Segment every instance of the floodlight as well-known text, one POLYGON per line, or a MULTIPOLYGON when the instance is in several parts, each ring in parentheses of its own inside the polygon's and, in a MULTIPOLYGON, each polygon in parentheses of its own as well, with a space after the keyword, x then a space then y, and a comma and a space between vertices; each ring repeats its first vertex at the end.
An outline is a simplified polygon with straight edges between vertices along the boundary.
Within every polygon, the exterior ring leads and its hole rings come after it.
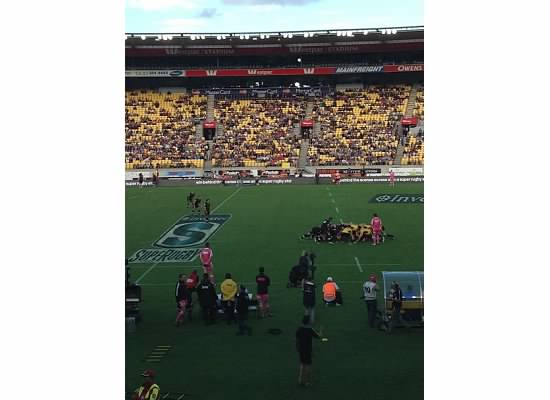
POLYGON ((397 29, 393 29, 392 32, 394 34, 398 33, 397 32, 397 29))
POLYGON ((293 36, 292 32, 291 34, 290 32, 288 35, 288 38, 292 38, 293 36))
POLYGON ((249 39, 250 37, 250 35, 249 34, 245 34, 245 39, 249 39))
POLYGON ((141 35, 141 39, 144 40, 146 40, 146 36, 145 35, 141 35))

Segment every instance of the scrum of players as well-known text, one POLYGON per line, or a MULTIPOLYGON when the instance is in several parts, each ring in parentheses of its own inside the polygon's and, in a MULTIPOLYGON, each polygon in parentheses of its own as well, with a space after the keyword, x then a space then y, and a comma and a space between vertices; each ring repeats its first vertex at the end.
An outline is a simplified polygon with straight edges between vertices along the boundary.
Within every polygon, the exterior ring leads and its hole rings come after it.
POLYGON ((350 243, 354 244, 362 242, 368 242, 375 246, 381 244, 387 239, 393 239, 394 235, 387 233, 378 214, 373 214, 370 224, 361 224, 345 223, 335 224, 330 217, 326 219, 318 226, 313 227, 310 231, 302 235, 300 239, 311 239, 317 242, 327 242, 331 244, 338 242, 350 243))
POLYGON ((191 210, 194 215, 195 211, 199 216, 202 213, 207 222, 211 211, 211 207, 210 200, 206 199, 202 208, 201 207, 202 199, 199 198, 194 192, 190 192, 187 197, 187 207, 192 209, 191 210))

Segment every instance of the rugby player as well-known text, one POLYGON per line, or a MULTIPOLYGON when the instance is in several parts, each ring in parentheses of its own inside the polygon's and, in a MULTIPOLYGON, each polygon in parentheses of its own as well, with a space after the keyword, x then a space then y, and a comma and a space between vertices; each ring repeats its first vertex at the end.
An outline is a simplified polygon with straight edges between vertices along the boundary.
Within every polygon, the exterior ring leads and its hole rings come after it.
POLYGON ((201 200, 198 196, 194 201, 194 205, 193 210, 194 211, 196 210, 199 215, 200 213, 200 208, 201 200))
POLYGON ((374 214, 370 224, 372 226, 373 236, 373 246, 375 246, 379 244, 380 239, 382 231, 382 221, 375 212, 374 214))
POLYGON ((203 268, 203 273, 208 274, 212 283, 215 284, 214 279, 212 259, 213 257, 213 253, 209 243, 208 241, 200 252, 200 258, 203 268))
POLYGON ((188 196, 187 197, 187 207, 193 207, 194 205, 194 201, 193 201, 195 196, 194 192, 190 192, 188 196))
POLYGON ((206 221, 208 221, 210 213, 210 207, 211 209, 210 201, 208 198, 205 202, 204 207, 204 214, 206 221))

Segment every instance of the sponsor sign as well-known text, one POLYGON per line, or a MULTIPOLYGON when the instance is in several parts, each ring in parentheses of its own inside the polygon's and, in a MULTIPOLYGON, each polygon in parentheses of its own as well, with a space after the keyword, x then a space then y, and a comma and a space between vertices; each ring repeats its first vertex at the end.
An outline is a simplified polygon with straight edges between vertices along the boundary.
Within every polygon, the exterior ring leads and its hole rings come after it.
POLYGON ((203 124, 203 128, 216 128, 216 122, 214 121, 210 121, 212 122, 204 122, 203 124))
POLYGON ((378 194, 370 199, 368 203, 396 203, 405 204, 420 203, 424 204, 424 194, 378 194))
POLYGON ((406 126, 416 126, 417 124, 417 118, 415 117, 411 117, 409 118, 403 118, 401 122, 401 125, 406 126))
POLYGON ((169 171, 160 171, 159 173, 159 177, 166 178, 179 178, 190 177, 194 177, 198 175, 196 171, 192 170, 179 170, 173 171, 167 170, 169 171))
MULTIPOLYGON (((340 183, 388 183, 388 177, 381 176, 379 177, 372 177, 350 178, 341 178, 340 183)), ((422 176, 396 176, 395 182, 424 182, 424 177, 422 176)))
POLYGON ((128 258, 128 262, 133 264, 138 263, 175 263, 190 262, 195 259, 200 251, 200 248, 184 248, 182 249, 141 249, 136 252, 130 257, 128 258))
MULTIPOLYGON (((129 186, 140 186, 139 182, 135 181, 128 181, 124 183, 126 184, 124 185, 129 186)), ((155 184, 151 181, 144 181, 142 185, 143 186, 152 186, 155 184)))
POLYGON ((185 70, 125 70, 125 77, 162 77, 185 77, 185 70))
POLYGON ((342 67, 338 67, 336 70, 336 74, 355 73, 376 73, 383 72, 383 67, 384 66, 381 65, 377 66, 358 66, 342 67))
POLYGON ((314 123, 313 120, 309 120, 305 119, 301 121, 301 127, 304 128, 313 127, 314 123))
POLYGON ((423 167, 400 167, 398 168, 390 168, 395 174, 397 176, 419 176, 424 174, 423 167))
POLYGON ((423 72, 424 70, 424 64, 403 64, 401 65, 384 65, 383 68, 383 72, 393 73, 402 72, 423 72))
POLYGON ((337 67, 317 67, 313 68, 285 68, 263 69, 227 69, 205 70, 200 69, 186 70, 184 75, 187 77, 206 77, 210 76, 225 77, 250 76, 263 76, 301 75, 330 75, 335 73, 337 67))

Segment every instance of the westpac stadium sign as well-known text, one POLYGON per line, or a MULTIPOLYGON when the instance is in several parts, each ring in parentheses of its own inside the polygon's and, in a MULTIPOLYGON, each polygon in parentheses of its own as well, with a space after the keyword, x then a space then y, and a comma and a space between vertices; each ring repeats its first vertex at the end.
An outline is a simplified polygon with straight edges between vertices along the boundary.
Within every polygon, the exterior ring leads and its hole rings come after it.
POLYGON ((208 221, 202 216, 193 215, 182 217, 158 238, 153 244, 153 248, 137 250, 132 256, 128 258, 128 263, 173 263, 190 262, 194 260, 204 245, 230 218, 231 214, 220 214, 209 216, 208 221))

